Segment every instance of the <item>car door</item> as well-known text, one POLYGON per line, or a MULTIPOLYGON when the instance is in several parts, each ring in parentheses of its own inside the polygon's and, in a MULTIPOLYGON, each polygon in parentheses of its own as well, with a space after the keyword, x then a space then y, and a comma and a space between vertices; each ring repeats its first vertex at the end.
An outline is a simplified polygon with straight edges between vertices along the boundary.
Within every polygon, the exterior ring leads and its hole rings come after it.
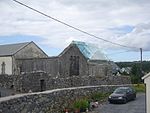
POLYGON ((134 89, 132 88, 131 87, 132 95, 132 99, 131 97, 132 100, 136 98, 136 93, 134 89))
POLYGON ((127 96, 128 100, 131 100, 133 97, 133 93, 132 89, 128 88, 130 89, 127 89, 127 96))

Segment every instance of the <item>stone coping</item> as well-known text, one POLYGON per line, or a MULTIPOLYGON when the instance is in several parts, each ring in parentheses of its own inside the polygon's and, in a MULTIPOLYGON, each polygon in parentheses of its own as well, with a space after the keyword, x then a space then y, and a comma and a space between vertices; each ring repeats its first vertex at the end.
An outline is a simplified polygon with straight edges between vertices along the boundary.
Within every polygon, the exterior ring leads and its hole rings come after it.
POLYGON ((76 87, 64 88, 49 90, 41 92, 26 93, 13 95, 12 96, 2 97, 0 99, 0 103, 4 101, 5 101, 17 98, 24 97, 22 96, 34 95, 47 94, 60 91, 64 90, 68 90, 83 89, 90 88, 105 87, 109 87, 114 86, 118 87, 121 86, 119 87, 124 86, 132 86, 132 84, 124 84, 120 85, 104 85, 90 86, 86 86, 76 87))

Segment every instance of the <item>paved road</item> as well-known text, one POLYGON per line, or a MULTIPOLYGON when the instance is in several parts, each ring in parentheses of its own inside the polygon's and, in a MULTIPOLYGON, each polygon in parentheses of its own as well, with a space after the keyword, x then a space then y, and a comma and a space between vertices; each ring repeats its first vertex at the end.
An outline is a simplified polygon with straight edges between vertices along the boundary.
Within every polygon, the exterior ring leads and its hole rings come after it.
POLYGON ((145 94, 143 93, 139 93, 141 94, 137 94, 137 96, 136 100, 128 102, 127 104, 110 104, 107 102, 102 105, 98 106, 100 107, 96 109, 91 113, 146 113, 145 110, 145 94))

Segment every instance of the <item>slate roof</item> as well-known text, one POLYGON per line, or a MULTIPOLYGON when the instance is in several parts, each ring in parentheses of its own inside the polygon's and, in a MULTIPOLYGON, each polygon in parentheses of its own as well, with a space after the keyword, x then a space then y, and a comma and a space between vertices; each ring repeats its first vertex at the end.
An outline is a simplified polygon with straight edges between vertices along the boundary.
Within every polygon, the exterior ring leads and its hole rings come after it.
POLYGON ((24 47, 30 43, 31 42, 27 42, 23 43, 12 44, 0 45, 0 56, 9 56, 13 55, 24 47))

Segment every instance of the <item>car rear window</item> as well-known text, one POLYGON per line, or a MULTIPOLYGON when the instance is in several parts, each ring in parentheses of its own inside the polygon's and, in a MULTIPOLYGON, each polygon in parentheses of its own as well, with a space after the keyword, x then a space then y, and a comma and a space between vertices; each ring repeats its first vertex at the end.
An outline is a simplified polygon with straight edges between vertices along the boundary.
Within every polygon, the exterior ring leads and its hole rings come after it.
POLYGON ((119 94, 123 94, 127 92, 127 89, 123 89, 119 88, 120 89, 116 89, 114 92, 114 93, 119 94))

